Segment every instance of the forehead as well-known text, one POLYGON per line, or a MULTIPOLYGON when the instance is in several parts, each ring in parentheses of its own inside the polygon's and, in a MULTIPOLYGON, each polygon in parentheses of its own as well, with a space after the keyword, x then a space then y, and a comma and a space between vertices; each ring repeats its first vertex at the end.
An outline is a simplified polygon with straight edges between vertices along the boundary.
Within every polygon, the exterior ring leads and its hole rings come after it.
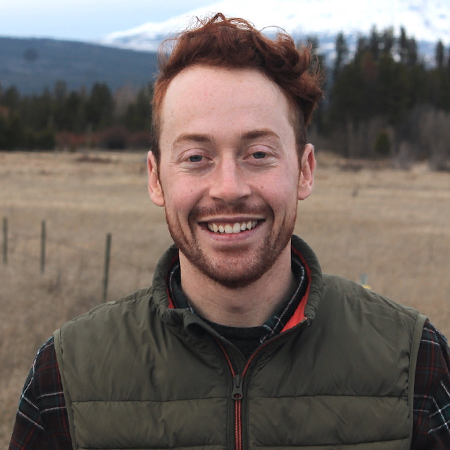
POLYGON ((272 123, 274 127, 279 126, 288 119, 290 110, 287 98, 280 88, 259 71, 251 69, 231 69, 203 66, 195 66, 184 70, 173 79, 168 88, 161 107, 162 135, 174 131, 176 127, 195 126, 213 127, 215 118, 225 126, 243 127, 262 126, 259 122, 272 123))

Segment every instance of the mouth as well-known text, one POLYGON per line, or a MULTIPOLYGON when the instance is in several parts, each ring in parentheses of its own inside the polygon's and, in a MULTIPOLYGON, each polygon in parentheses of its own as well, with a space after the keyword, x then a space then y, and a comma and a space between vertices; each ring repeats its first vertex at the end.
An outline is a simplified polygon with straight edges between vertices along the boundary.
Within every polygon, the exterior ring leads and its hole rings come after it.
POLYGON ((236 222, 232 223, 216 222, 207 222, 206 225, 209 231, 219 234, 238 234, 252 229, 256 227, 260 221, 256 220, 250 220, 248 221, 236 222))

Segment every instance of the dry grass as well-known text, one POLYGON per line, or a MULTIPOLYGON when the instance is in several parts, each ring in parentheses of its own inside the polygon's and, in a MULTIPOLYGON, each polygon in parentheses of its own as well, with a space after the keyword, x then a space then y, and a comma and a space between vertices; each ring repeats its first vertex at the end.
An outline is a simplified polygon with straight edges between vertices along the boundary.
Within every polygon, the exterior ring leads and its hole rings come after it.
MULTIPOLYGON (((125 295, 138 288, 150 284, 155 262, 171 241, 166 229, 163 211, 150 203, 146 188, 145 155, 109 153, 71 154, 0 153, 0 217, 9 217, 9 259, 7 267, 0 262, 0 404, 0 449, 7 446, 21 389, 36 350, 64 321, 98 304, 101 300, 105 236, 109 231, 113 235, 109 295, 110 300, 125 295), (40 223, 46 219, 48 240, 46 273, 41 276, 39 262, 40 223)), ((319 167, 314 195, 300 205, 296 231, 316 250, 324 270, 358 281, 364 273, 373 289, 397 301, 419 308, 446 334, 450 336, 450 278, 448 274, 450 253, 450 174, 429 172, 425 166, 417 166, 408 172, 379 167, 370 168, 358 163, 344 169, 340 160, 318 153, 319 167)))

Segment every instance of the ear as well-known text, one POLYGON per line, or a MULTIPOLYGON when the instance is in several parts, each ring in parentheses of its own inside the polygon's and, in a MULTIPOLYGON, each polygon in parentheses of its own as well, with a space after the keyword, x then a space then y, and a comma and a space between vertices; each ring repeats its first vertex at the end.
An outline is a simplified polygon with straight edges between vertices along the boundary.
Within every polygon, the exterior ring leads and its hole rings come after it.
POLYGON ((301 160, 301 164, 299 181, 298 188, 298 199, 303 200, 307 198, 311 193, 313 189, 314 181, 314 174, 316 166, 316 162, 314 154, 314 148, 312 144, 306 144, 301 160))
POLYGON ((150 197, 153 203, 158 206, 163 207, 164 205, 164 197, 162 188, 160 182, 155 158, 151 150, 148 154, 147 162, 148 172, 148 188, 150 197))

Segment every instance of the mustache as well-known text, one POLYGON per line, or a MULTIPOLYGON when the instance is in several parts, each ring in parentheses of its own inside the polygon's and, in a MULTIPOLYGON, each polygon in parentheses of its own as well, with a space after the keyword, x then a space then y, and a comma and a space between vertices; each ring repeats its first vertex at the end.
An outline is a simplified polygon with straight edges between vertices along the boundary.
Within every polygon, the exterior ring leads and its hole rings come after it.
POLYGON ((190 216, 191 220, 198 222, 200 218, 208 216, 245 215, 268 215, 272 213, 272 209, 267 205, 253 205, 244 203, 240 203, 232 206, 222 205, 216 205, 208 207, 197 207, 192 210, 190 216))

